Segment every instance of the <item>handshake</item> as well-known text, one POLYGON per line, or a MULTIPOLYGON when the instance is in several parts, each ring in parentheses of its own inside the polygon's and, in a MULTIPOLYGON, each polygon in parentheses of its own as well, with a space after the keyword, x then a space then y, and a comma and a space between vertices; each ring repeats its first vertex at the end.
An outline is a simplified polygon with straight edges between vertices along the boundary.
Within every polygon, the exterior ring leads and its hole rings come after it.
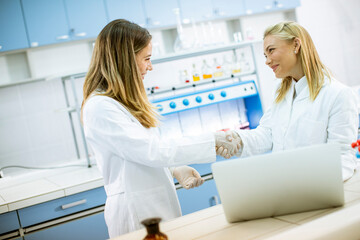
POLYGON ((243 144, 241 139, 239 135, 234 131, 229 131, 225 132, 221 131, 220 132, 216 132, 214 133, 215 137, 215 144, 216 154, 228 159, 229 158, 235 155, 241 154, 242 146, 243 144))

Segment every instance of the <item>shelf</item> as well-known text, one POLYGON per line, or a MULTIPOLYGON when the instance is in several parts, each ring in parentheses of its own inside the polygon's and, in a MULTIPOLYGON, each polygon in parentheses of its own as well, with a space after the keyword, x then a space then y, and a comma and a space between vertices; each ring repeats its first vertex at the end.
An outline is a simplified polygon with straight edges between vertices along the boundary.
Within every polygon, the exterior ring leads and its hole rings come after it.
POLYGON ((177 85, 172 87, 166 88, 159 90, 153 90, 153 92, 148 92, 147 95, 150 96, 155 96, 158 94, 165 93, 171 91, 183 89, 190 88, 203 85, 210 84, 217 82, 219 82, 231 79, 238 78, 251 75, 255 75, 256 73, 256 71, 254 69, 253 71, 241 73, 233 75, 221 77, 213 79, 201 80, 198 82, 189 83, 185 83, 180 85, 177 85))
POLYGON ((208 54, 216 53, 220 52, 227 51, 239 48, 249 46, 255 43, 260 43, 263 41, 259 40, 255 40, 257 41, 246 41, 238 43, 235 43, 219 46, 209 48, 205 48, 195 51, 183 51, 178 53, 170 54, 165 55, 161 57, 156 57, 151 60, 153 65, 154 64, 162 63, 164 62, 171 61, 198 56, 208 54))

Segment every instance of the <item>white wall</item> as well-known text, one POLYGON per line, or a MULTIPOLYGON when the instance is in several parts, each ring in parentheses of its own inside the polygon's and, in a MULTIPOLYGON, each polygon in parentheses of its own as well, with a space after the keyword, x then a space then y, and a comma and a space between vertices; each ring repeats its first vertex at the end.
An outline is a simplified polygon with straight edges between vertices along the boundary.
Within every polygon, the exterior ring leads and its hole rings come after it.
POLYGON ((308 30, 316 46, 322 60, 332 71, 338 80, 350 86, 360 85, 360 75, 358 70, 360 65, 360 16, 359 12, 360 8, 360 0, 301 0, 301 7, 297 8, 296 13, 298 21, 301 24, 308 30))

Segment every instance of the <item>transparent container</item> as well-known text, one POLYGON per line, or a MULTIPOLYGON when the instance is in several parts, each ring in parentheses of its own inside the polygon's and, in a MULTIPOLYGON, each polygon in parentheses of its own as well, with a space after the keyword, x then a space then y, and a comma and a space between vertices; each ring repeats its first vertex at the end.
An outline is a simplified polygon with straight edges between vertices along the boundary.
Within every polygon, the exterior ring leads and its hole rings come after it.
POLYGON ((179 75, 179 83, 181 84, 188 83, 192 82, 190 80, 190 78, 187 70, 180 70, 179 75))
POLYGON ((147 232, 147 234, 143 240, 168 240, 168 236, 161 232, 160 233, 159 224, 162 218, 148 218, 150 219, 146 219, 141 222, 146 228, 147 232))
POLYGON ((216 58, 214 58, 213 69, 213 77, 215 78, 222 77, 224 74, 222 67, 223 66, 219 63, 218 62, 216 58))
POLYGON ((200 81, 200 75, 197 69, 195 64, 193 64, 192 74, 193 78, 193 80, 194 82, 199 81, 200 81))
POLYGON ((212 77, 212 72, 211 68, 207 63, 205 59, 203 61, 202 69, 201 67, 202 75, 203 79, 211 79, 212 77))

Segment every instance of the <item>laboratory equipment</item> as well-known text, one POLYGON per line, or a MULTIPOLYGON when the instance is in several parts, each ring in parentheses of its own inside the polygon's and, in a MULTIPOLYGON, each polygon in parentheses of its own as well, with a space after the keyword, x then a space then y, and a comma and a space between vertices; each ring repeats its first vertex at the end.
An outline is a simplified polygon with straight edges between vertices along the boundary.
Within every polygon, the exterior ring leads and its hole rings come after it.
POLYGON ((207 79, 212 78, 212 72, 211 68, 207 63, 205 59, 203 61, 202 69, 201 67, 202 75, 203 79, 207 79))
POLYGON ((195 64, 193 64, 192 67, 192 74, 193 80, 194 82, 199 81, 200 81, 200 74, 197 69, 195 64))

